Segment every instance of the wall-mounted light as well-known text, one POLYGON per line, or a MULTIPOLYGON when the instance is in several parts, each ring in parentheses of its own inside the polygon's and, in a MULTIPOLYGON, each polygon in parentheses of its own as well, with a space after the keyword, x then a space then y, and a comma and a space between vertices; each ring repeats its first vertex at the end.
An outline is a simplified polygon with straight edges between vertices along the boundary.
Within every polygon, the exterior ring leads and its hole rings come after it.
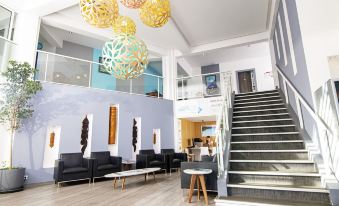
POLYGON ((55 132, 54 131, 50 133, 50 140, 49 147, 52 148, 54 147, 55 137, 55 132))

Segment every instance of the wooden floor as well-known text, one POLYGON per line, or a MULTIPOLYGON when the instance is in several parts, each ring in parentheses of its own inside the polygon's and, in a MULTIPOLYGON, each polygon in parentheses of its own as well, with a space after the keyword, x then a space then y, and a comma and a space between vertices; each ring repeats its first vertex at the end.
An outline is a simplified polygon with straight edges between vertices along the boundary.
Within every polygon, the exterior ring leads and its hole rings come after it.
MULTIPOLYGON (((5 194, 0 194, 0 206, 33 206, 48 205, 77 206, 96 205, 105 206, 107 205, 122 206, 188 206, 205 205, 202 196, 200 201, 198 201, 196 196, 193 197, 191 205, 187 202, 188 196, 188 190, 182 190, 180 187, 180 174, 176 173, 172 173, 172 175, 158 174, 156 176, 156 181, 154 181, 152 176, 149 176, 147 182, 144 182, 144 176, 131 177, 126 179, 126 189, 122 192, 119 182, 117 189, 113 190, 113 181, 99 181, 94 184, 82 183, 83 184, 75 183, 58 188, 52 183, 27 187, 24 191, 15 193, 5 194)), ((209 205, 213 206, 215 194, 209 194, 209 205)))

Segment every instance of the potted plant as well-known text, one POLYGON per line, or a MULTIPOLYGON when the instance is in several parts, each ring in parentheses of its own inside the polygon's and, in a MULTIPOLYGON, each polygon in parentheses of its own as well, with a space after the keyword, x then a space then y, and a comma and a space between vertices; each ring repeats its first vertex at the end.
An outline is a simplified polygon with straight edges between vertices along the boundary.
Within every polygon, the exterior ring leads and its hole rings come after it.
POLYGON ((33 113, 32 105, 30 104, 30 100, 36 93, 42 89, 41 83, 32 79, 37 69, 32 68, 28 63, 18 63, 15 61, 10 61, 6 72, 2 73, 4 78, 2 83, 0 85, 0 90, 2 94, 0 94, 0 122, 8 128, 10 132, 10 157, 8 163, 0 169, 0 192, 9 192, 21 190, 23 189, 24 182, 25 168, 17 167, 13 167, 13 144, 15 133, 20 127, 23 120, 31 117, 33 113))

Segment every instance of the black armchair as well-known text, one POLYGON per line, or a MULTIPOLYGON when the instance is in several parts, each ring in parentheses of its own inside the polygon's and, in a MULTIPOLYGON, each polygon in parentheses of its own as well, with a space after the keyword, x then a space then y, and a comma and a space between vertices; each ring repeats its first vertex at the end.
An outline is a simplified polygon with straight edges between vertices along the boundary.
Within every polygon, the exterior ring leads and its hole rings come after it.
POLYGON ((60 187, 60 183, 74 181, 79 180, 83 180, 88 179, 90 184, 90 182, 92 175, 92 161, 83 157, 82 153, 63 153, 65 154, 60 154, 60 159, 56 160, 55 162, 54 173, 54 177, 55 183, 57 183, 60 187))
POLYGON ((96 177, 97 178, 105 176, 107 174, 108 174, 121 171, 122 162, 122 158, 120 157, 114 156, 110 156, 110 152, 109 151, 106 151, 102 152, 92 152, 91 154, 91 158, 93 162, 93 183, 96 177))
POLYGON ((181 162, 186 162, 187 160, 187 154, 185 153, 175 153, 174 149, 161 149, 161 153, 165 155, 166 155, 167 167, 167 172, 171 172, 172 169, 180 169, 181 165, 181 162))
POLYGON ((166 160, 166 156, 162 154, 156 154, 155 155, 154 150, 140 150, 138 155, 136 157, 137 162, 136 163, 136 167, 137 169, 146 168, 150 168, 159 167, 163 170, 166 170, 166 166, 167 164, 166 160))
MULTIPOLYGON (((201 168, 208 169, 212 169, 212 173, 207 175, 205 175, 206 189, 209 191, 217 191, 217 184, 218 166, 216 160, 216 158, 210 158, 206 157, 205 159, 204 157, 202 162, 182 162, 181 165, 181 170, 183 171, 186 169, 201 168)), ((181 176, 181 188, 184 189, 189 189, 190 187, 191 175, 183 173, 182 171, 181 176)))

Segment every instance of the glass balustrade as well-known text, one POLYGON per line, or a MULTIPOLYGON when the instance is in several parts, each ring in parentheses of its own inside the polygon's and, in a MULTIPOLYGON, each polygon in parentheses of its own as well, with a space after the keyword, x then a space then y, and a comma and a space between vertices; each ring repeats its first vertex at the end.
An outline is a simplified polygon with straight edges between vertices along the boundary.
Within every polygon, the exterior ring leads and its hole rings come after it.
POLYGON ((187 77, 177 78, 177 99, 179 100, 183 100, 199 98, 204 98, 209 97, 220 96, 222 92, 223 78, 221 78, 222 75, 226 73, 227 72, 220 72, 218 73, 213 73, 187 77))
POLYGON ((0 72, 4 72, 6 69, 8 65, 8 61, 10 60, 10 55, 12 51, 12 50, 15 46, 15 44, 11 41, 8 40, 1 37, 0 38, 0 72))
POLYGON ((162 98, 163 94, 163 77, 146 73, 135 79, 129 80, 121 80, 117 79, 112 75, 108 73, 103 69, 103 65, 99 63, 81 59, 61 55, 42 51, 37 51, 37 56, 36 67, 38 70, 35 76, 35 78, 42 81, 66 84, 88 87, 122 92, 162 98))

